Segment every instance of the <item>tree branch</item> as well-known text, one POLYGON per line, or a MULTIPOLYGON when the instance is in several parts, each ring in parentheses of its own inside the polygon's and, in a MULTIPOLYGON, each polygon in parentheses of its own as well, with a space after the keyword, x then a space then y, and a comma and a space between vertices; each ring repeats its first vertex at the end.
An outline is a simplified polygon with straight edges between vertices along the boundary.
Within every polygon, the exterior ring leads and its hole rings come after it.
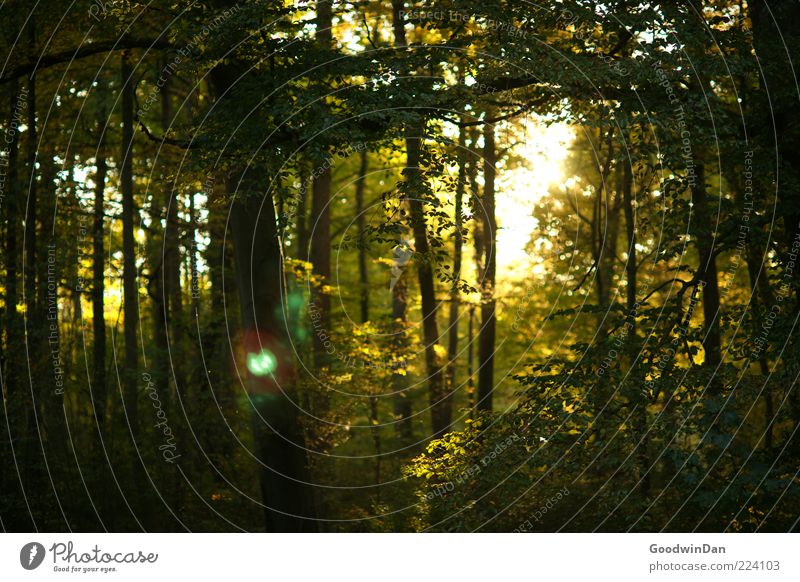
POLYGON ((2 72, 0 76, 0 84, 5 84, 15 79, 49 67, 71 62, 78 59, 112 51, 138 48, 145 49, 164 49, 175 48, 164 36, 153 39, 139 38, 125 35, 115 39, 110 39, 92 42, 70 49, 40 56, 37 60, 19 65, 2 72))

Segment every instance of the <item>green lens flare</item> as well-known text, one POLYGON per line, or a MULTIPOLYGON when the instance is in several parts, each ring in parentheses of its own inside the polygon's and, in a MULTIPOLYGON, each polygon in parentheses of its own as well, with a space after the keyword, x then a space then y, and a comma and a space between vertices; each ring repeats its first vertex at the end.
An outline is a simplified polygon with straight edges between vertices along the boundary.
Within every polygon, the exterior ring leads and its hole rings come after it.
POLYGON ((247 368, 254 376, 267 376, 273 374, 277 368, 277 359, 273 353, 266 349, 262 349, 260 353, 248 353, 247 358, 247 368))
POLYGON ((291 293, 288 297, 288 304, 290 308, 297 310, 303 307, 304 301, 302 293, 291 293))

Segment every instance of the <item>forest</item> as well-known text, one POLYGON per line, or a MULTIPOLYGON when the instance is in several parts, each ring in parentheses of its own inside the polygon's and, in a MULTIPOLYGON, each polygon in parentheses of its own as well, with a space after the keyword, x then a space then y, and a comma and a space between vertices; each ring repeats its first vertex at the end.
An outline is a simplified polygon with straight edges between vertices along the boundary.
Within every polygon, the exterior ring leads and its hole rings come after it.
POLYGON ((0 7, 0 528, 5 532, 782 532, 800 531, 800 116, 800 86, 793 61, 800 56, 800 4, 795 0, 73 0, 2 1, 0 7))

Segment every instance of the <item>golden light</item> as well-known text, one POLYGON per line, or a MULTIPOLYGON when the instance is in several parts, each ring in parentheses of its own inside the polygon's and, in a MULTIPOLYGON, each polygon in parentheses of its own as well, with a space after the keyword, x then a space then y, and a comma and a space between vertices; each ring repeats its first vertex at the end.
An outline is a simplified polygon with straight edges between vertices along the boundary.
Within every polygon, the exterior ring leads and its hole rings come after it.
MULTIPOLYGON (((524 141, 516 145, 513 151, 522 159, 518 167, 509 167, 498 173, 496 212, 498 223, 498 283, 526 277, 531 273, 541 274, 543 267, 525 250, 538 223, 534 215, 535 205, 548 194, 550 187, 564 180, 563 165, 574 137, 573 129, 565 123, 547 124, 536 118, 525 119, 521 133, 524 141)), ((499 149, 507 146, 502 143, 498 143, 499 149)))

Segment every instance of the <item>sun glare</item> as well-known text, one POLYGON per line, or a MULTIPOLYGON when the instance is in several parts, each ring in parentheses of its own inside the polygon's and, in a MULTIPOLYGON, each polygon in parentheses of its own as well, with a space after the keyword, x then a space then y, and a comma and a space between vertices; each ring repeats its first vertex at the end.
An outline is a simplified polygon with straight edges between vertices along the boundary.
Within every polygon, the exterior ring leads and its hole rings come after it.
POLYGON ((518 144, 514 150, 521 162, 515 167, 511 167, 499 174, 498 193, 496 210, 498 223, 498 278, 500 282, 518 279, 542 270, 541 265, 537 265, 534 257, 530 256, 526 248, 538 223, 534 215, 534 207, 543 197, 547 196, 550 188, 564 180, 563 164, 574 136, 572 128, 564 123, 546 124, 534 118, 526 120, 524 128, 524 143, 518 144))

